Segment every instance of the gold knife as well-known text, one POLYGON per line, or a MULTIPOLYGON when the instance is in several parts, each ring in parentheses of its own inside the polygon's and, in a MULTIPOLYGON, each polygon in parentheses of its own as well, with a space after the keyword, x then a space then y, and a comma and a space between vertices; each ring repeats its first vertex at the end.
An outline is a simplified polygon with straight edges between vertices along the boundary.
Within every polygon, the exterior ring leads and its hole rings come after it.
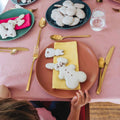
POLYGON ((102 85, 105 75, 105 74, 107 70, 108 65, 110 61, 113 54, 114 48, 116 47, 112 46, 109 51, 106 57, 105 62, 105 66, 100 80, 98 88, 96 93, 99 94, 100 94, 102 85))
POLYGON ((9 50, 15 49, 21 51, 29 51, 29 49, 28 48, 20 47, 0 47, 0 49, 9 50))

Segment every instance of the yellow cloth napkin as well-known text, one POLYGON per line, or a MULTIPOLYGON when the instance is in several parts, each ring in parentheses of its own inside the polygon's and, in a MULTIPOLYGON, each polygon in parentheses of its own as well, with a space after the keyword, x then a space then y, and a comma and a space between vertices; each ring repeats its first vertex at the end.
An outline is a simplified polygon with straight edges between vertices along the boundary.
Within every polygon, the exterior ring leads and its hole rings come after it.
MULTIPOLYGON (((77 46, 77 42, 75 41, 71 41, 73 42, 58 42, 54 43, 54 49, 59 49, 64 50, 64 55, 60 56, 54 56, 53 61, 53 63, 57 63, 57 58, 60 57, 64 57, 64 58, 68 59, 68 64, 65 66, 71 65, 69 64, 74 64, 76 67, 76 71, 79 71, 78 57, 77 46)), ((58 78, 59 72, 60 71, 53 70, 52 84, 52 88, 55 89, 59 89, 70 90, 72 89, 69 89, 66 85, 65 80, 61 80, 58 78)), ((77 88, 74 89, 76 90, 80 89, 80 83, 77 88)))

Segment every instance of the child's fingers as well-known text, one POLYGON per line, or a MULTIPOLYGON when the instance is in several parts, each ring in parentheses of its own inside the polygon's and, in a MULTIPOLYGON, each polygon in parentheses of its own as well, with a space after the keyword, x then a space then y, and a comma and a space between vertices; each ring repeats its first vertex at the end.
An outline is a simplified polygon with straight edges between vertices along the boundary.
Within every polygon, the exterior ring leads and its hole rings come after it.
POLYGON ((91 99, 88 93, 88 91, 85 91, 86 96, 85 103, 88 103, 90 100, 91 99))
POLYGON ((77 96, 74 96, 72 99, 71 103, 74 104, 77 102, 77 96))
POLYGON ((85 98, 84 94, 80 89, 79 92, 81 96, 81 102, 84 103, 85 102, 85 98))
POLYGON ((76 92, 77 97, 77 101, 76 104, 81 104, 82 100, 81 101, 81 96, 79 92, 76 92))

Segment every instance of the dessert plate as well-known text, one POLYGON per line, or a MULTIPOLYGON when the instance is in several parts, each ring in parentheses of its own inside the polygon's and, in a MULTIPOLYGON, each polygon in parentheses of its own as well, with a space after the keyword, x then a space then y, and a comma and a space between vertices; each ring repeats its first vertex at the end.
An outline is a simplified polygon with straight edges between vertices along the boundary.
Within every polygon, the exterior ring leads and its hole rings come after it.
POLYGON ((91 11, 88 5, 80 0, 70 0, 74 3, 78 3, 86 5, 85 6, 82 10, 85 12, 86 16, 85 18, 80 20, 80 21, 77 25, 73 26, 70 26, 66 25, 62 26, 62 27, 57 25, 56 23, 51 17, 52 10, 57 8, 59 8, 54 6, 57 5, 62 5, 65 0, 60 0, 62 1, 59 1, 51 5, 48 9, 46 13, 46 19, 48 23, 52 26, 56 28, 65 29, 71 29, 79 27, 85 24, 89 19, 91 15, 91 11))
MULTIPOLYGON (((97 80, 98 72, 98 62, 96 56, 92 50, 91 48, 90 48, 85 44, 79 41, 77 43, 78 47, 79 65, 79 70, 83 71, 87 74, 87 78, 86 82, 79 84, 81 85, 81 89, 84 91, 85 90, 89 90, 95 82, 97 80)), ((56 96, 54 97, 65 98, 71 98, 76 94, 76 90, 64 90, 56 89, 52 89, 52 70, 47 70, 49 69, 45 68, 46 63, 51 63, 53 62, 53 58, 45 58, 45 50, 47 49, 44 49, 41 53, 37 61, 36 68, 36 73, 39 84, 43 87, 45 91, 46 91, 51 95, 56 96)), ((47 47, 45 48, 54 48, 54 43, 51 44, 47 47)), ((67 42, 69 41, 64 41, 67 42)))
POLYGON ((0 37, 0 41, 7 41, 14 40, 20 37, 21 37, 27 33, 32 27, 34 23, 34 14, 33 16, 32 12, 28 11, 30 10, 24 9, 18 8, 20 9, 14 9, 7 11, 0 15, 0 19, 2 19, 0 20, 10 18, 18 16, 22 14, 28 14, 28 12, 31 16, 31 25, 30 26, 23 29, 17 30, 16 31, 16 36, 14 37, 9 37, 5 39, 2 39, 1 35, 0 37))

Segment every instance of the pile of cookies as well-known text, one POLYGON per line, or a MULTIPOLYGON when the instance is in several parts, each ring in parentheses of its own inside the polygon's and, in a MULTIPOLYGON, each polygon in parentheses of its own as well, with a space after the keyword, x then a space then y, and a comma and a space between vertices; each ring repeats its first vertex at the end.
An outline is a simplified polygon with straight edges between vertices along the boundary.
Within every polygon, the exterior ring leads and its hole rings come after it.
POLYGON ((67 0, 63 2, 63 5, 60 5, 58 4, 54 6, 58 8, 53 9, 51 14, 51 18, 55 21, 56 21, 56 23, 57 25, 62 27, 62 26, 66 25, 70 26, 74 26, 78 24, 82 18, 83 19, 84 19, 86 15, 83 9, 85 7, 84 4, 76 3, 71 2, 73 1, 67 0))

